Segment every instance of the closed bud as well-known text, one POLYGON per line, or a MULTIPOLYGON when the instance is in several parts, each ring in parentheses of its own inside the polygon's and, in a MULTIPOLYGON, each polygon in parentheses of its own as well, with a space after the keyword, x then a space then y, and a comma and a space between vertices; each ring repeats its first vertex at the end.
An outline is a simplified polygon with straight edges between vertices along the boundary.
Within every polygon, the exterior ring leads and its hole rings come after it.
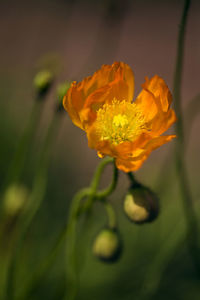
POLYGON ((148 222, 152 222, 157 216, 159 211, 158 199, 156 195, 149 189, 145 187, 141 186, 141 187, 132 188, 128 193, 125 198, 124 205, 124 210, 129 219, 134 222, 140 224, 148 222))
POLYGON ((12 184, 14 185, 9 186, 7 190, 5 192, 3 200, 4 212, 6 215, 13 216, 17 215, 25 206, 27 202, 28 196, 28 191, 26 187, 22 185, 12 184))
POLYGON ((42 95, 46 94, 50 87, 53 81, 53 76, 52 72, 51 72, 47 70, 44 70, 37 73, 34 79, 34 85, 37 91, 39 96, 44 96, 42 95))
POLYGON ((68 81, 68 82, 63 83, 59 85, 58 84, 57 93, 58 103, 56 107, 56 110, 59 111, 64 111, 63 104, 62 105, 63 99, 63 98, 66 94, 71 85, 71 82, 68 81))
POLYGON ((121 241, 119 235, 117 231, 113 229, 103 229, 97 236, 94 242, 93 247, 93 254, 101 260, 107 262, 113 262, 117 261, 121 253, 121 241))

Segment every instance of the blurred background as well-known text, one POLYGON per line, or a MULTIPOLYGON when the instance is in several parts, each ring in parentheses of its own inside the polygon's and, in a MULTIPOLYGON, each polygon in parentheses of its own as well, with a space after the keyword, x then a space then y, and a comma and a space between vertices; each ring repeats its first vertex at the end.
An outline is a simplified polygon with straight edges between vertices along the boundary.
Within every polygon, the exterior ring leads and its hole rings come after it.
MULTIPOLYGON (((56 91, 58 85, 65 81, 80 80, 96 71, 103 64, 111 64, 115 61, 122 61, 130 65, 135 74, 136 96, 139 92, 145 77, 157 74, 163 78, 172 90, 177 43, 178 31, 184 1, 110 0, 94 1, 78 0, 70 1, 58 0, 12 1, 0 1, 0 155, 0 174, 1 200, 4 199, 4 182, 21 137, 30 120, 35 100, 34 77, 39 70, 48 68, 55 74, 55 79, 48 95, 40 106, 40 112, 21 175, 20 183, 29 191, 32 189, 34 176, 40 163, 41 154, 48 131, 49 125, 55 117, 55 105, 59 103, 56 91)), ((117 299, 191 299, 195 300, 200 298, 199 278, 186 245, 185 236, 185 222, 174 164, 174 141, 151 153, 150 157, 136 174, 136 178, 149 187, 159 196, 161 211, 158 219, 151 224, 137 226, 128 221, 123 212, 123 199, 129 186, 127 177, 121 171, 117 189, 109 199, 116 210, 120 230, 124 245, 122 258, 116 264, 106 264, 99 261, 93 256, 91 247, 94 237, 106 223, 106 216, 101 206, 97 203, 87 223, 78 236, 77 254, 79 263, 80 285, 77 299, 84 300, 117 299)), ((74 126, 66 113, 62 111, 57 118, 48 161, 48 179, 42 204, 34 218, 27 235, 21 253, 16 284, 19 296, 33 272, 43 260, 56 240, 67 219, 70 202, 76 190, 88 185, 99 160, 95 151, 88 148, 84 132, 74 126)), ((199 92, 200 46, 199 32, 200 24, 200 4, 198 0, 193 0, 191 6, 187 28, 182 93, 186 138, 186 161, 192 194, 197 213, 200 219, 199 206, 200 191, 199 186, 200 151, 199 134, 199 104, 193 108, 192 100, 199 92)), ((64 293, 65 283, 65 247, 63 246, 54 262, 27 299, 61 299, 64 293)), ((1 219, 1 250, 0 285, 4 285, 7 265, 18 235, 17 220, 4 215, 1 219)), ((102 188, 110 180, 111 170, 108 166, 102 181, 102 188)))

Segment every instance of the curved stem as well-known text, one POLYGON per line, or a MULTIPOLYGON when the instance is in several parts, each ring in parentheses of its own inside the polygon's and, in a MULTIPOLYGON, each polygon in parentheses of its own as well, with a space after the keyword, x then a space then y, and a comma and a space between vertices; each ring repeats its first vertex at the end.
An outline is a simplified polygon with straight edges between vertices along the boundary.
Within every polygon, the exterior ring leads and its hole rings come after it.
POLYGON ((114 159, 110 157, 107 157, 103 159, 99 164, 96 170, 91 184, 91 188, 92 192, 95 192, 96 191, 99 184, 102 173, 107 164, 115 162, 114 161, 114 159))
MULTIPOLYGON (((68 286, 70 287, 68 293, 66 293, 64 299, 69 300, 75 300, 78 290, 78 278, 76 262, 76 251, 75 246, 76 242, 76 238, 77 216, 81 213, 86 212, 90 210, 93 204, 97 194, 97 190, 100 180, 102 173, 107 164, 114 162, 114 159, 109 157, 101 161, 96 170, 87 196, 89 196, 87 200, 84 204, 81 211, 79 210, 79 206, 76 207, 76 214, 72 219, 71 232, 67 239, 67 245, 66 254, 67 266, 66 271, 68 275, 67 278, 69 282, 68 286)), ((113 179, 111 185, 101 193, 98 195, 104 196, 106 191, 107 195, 112 192, 116 186, 117 178, 118 173, 114 165, 113 179)), ((110 225, 115 227, 116 222, 114 218, 114 212, 112 216, 111 208, 107 206, 107 210, 109 217, 110 225)), ((71 222, 71 217, 68 221, 71 222)), ((99 197, 98 197, 98 199, 104 199, 99 197)), ((72 204, 73 204, 73 199, 72 204)))
POLYGON ((77 193, 75 197, 72 200, 72 204, 70 210, 68 224, 68 234, 66 237, 66 264, 67 286, 68 287, 67 292, 64 296, 64 299, 69 300, 75 299, 78 289, 78 278, 76 260, 76 251, 75 247, 76 241, 76 236, 77 220, 79 215, 79 209, 81 200, 86 196, 90 196, 91 194, 91 188, 87 189, 84 189, 77 193))
MULTIPOLYGON (((93 192, 91 188, 85 188, 81 190, 76 194, 72 200, 72 204, 69 215, 68 222, 67 226, 62 231, 58 238, 58 239, 47 257, 40 265, 29 282, 24 292, 20 296, 17 300, 25 300, 30 293, 36 288, 41 278, 47 271, 50 266, 54 261, 59 250, 64 241, 67 240, 67 249, 70 243, 71 243, 70 251, 67 252, 67 261, 71 261, 71 266, 72 276, 74 278, 74 282, 77 282, 76 266, 74 254, 73 253, 75 245, 75 236, 76 232, 77 218, 85 211, 80 210, 80 203, 84 197, 94 197, 94 193, 97 189, 101 174, 107 164, 114 160, 109 158, 110 159, 102 160, 95 173, 96 179, 92 181, 93 185, 93 192), (71 260, 71 254, 74 259, 71 260)), ((99 193, 99 197, 104 195, 108 195, 115 189, 117 181, 118 176, 118 171, 114 165, 113 179, 112 182, 108 188, 99 193)), ((106 209, 108 214, 110 226, 114 227, 116 223, 114 214, 112 217, 112 206, 109 210, 109 203, 106 209)), ((70 294, 71 299, 73 299, 77 292, 72 283, 71 287, 72 287, 70 294)))
MULTIPOLYGON (((94 200, 96 196, 97 189, 100 181, 101 175, 104 169, 107 165, 107 164, 115 162, 114 161, 114 159, 110 157, 107 157, 100 162, 95 172, 93 179, 91 183, 91 193, 89 197, 85 203, 82 209, 85 211, 89 211, 92 206, 94 200)), ((115 181, 114 183, 112 182, 110 187, 108 188, 107 192, 113 191, 113 190, 116 186, 115 181)), ((116 170, 114 172, 114 177, 117 181, 117 175, 115 174, 118 174, 116 170)))
POLYGON ((101 191, 97 192, 96 197, 102 199, 100 198, 104 198, 110 195, 115 189, 117 184, 118 178, 118 170, 114 162, 113 165, 113 175, 111 184, 108 187, 101 191))
POLYGON ((105 208, 108 218, 108 224, 109 228, 114 229, 117 227, 117 221, 115 212, 112 205, 105 199, 106 200, 102 200, 102 202, 105 208))
POLYGON ((54 261, 61 247, 68 236, 72 227, 72 222, 77 218, 77 214, 80 201, 86 196, 90 195, 90 189, 88 188, 83 188, 85 189, 81 189, 74 197, 73 200, 73 204, 70 210, 69 217, 69 219, 67 223, 61 231, 56 241, 51 250, 47 256, 42 262, 36 270, 31 278, 22 294, 16 299, 21 300, 23 300, 28 299, 28 295, 30 295, 32 291, 36 288, 41 279, 45 274, 51 265, 54 261))
POLYGON ((134 188, 142 186, 141 185, 135 178, 132 172, 128 172, 127 175, 129 178, 131 183, 131 187, 134 188))

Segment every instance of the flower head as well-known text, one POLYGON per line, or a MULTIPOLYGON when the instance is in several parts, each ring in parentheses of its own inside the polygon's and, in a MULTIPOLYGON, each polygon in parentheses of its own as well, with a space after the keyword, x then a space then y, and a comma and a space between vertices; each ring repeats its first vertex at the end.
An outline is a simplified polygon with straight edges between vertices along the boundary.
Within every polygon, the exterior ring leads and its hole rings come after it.
POLYGON ((79 83, 73 82, 63 100, 63 104, 74 124, 86 132, 88 139, 88 146, 97 150, 99 157, 110 156, 116 158, 116 166, 120 169, 126 172, 135 171, 139 169, 142 164, 153 150, 175 137, 175 135, 162 135, 176 120, 175 112, 170 107, 172 100, 172 96, 168 88, 163 79, 156 75, 150 79, 146 78, 145 82, 142 86, 142 90, 134 102, 132 102, 134 91, 134 76, 132 70, 127 64, 120 62, 116 62, 111 65, 104 65, 96 72, 79 83))

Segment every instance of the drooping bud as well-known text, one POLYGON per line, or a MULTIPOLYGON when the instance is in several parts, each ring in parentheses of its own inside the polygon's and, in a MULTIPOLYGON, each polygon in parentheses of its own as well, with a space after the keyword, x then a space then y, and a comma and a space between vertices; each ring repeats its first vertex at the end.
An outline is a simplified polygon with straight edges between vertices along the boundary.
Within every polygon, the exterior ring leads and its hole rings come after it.
POLYGON ((39 96, 42 96, 46 94, 50 87, 53 81, 53 76, 52 72, 51 72, 47 70, 44 70, 37 73, 34 79, 34 86, 36 89, 39 96))
POLYGON ((64 111, 63 104, 62 105, 63 99, 63 98, 66 94, 71 85, 71 83, 72 82, 68 81, 64 83, 63 83, 59 85, 58 85, 57 89, 57 93, 58 103, 56 107, 56 110, 59 111, 64 111))
POLYGON ((156 195, 148 188, 141 186, 140 187, 132 188, 127 194, 124 201, 124 210, 129 219, 134 222, 140 224, 148 222, 152 222, 158 216, 159 208, 158 199, 156 195))
POLYGON ((12 216, 16 216, 25 206, 27 202, 28 196, 29 195, 28 191, 26 187, 22 185, 12 184, 14 185, 9 186, 7 190, 5 192, 3 200, 4 212, 7 215, 12 216))
POLYGON ((97 236, 94 242, 93 247, 93 254, 101 260, 107 262, 113 262, 117 261, 121 253, 122 246, 119 234, 116 230, 107 228, 101 231, 97 236))

